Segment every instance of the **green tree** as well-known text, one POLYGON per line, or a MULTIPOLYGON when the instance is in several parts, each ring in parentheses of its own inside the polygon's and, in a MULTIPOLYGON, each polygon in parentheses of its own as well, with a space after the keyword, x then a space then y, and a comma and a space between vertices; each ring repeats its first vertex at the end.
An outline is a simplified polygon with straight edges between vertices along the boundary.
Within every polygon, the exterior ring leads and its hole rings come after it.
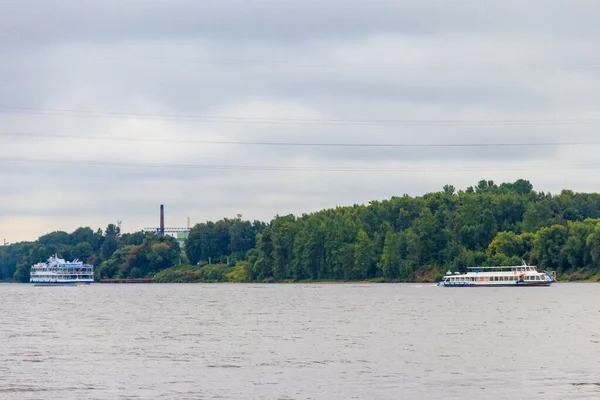
POLYGON ((592 263, 593 262, 587 242, 588 238, 594 233, 596 222, 597 221, 589 219, 584 222, 569 222, 567 226, 568 228, 568 237, 563 249, 563 252, 566 257, 567 262, 570 269, 580 269, 592 263))
POLYGON ((354 268, 350 274, 350 278, 359 280, 367 278, 369 273, 375 262, 375 253, 373 244, 365 231, 361 229, 358 233, 356 241, 354 255, 355 259, 354 268))
POLYGON ((30 269, 31 269, 29 265, 22 264, 18 264, 17 267, 13 277, 15 281, 23 283, 29 282, 30 280, 30 269))
POLYGON ((555 215, 553 211, 549 200, 545 200, 539 202, 530 204, 525 213, 523 219, 523 229, 528 232, 535 232, 544 227, 548 227, 551 225, 555 215))
POLYGON ((267 227, 261 234, 257 235, 257 242, 258 258, 254 265, 253 271, 253 275, 257 280, 261 281, 273 276, 273 259, 274 247, 271 227, 267 227))
POLYGON ((383 276, 389 279, 394 279, 398 278, 400 271, 400 266, 402 262, 401 253, 401 244, 398 236, 389 231, 386 234, 384 248, 380 263, 383 276))
POLYGON ((444 245, 442 232, 436 220, 431 212, 428 208, 424 208, 417 219, 413 222, 408 235, 408 244, 411 261, 418 265, 425 265, 435 263, 439 251, 444 245))
POLYGON ((591 258, 597 268, 600 264, 600 222, 598 222, 594 228, 593 233, 592 231, 586 240, 586 245, 589 249, 591 258))
POLYGON ((92 256, 93 252, 93 247, 87 242, 80 242, 75 246, 71 252, 72 256, 84 262, 85 262, 92 256))
POLYGON ((539 263, 542 268, 558 270, 558 271, 563 272, 566 265, 566 256, 563 250, 568 238, 568 232, 566 227, 561 225, 554 225, 548 228, 542 228, 536 233, 534 241, 534 254, 535 258, 539 263))
POLYGON ((487 251, 487 255, 491 262, 497 265, 507 265, 514 264, 514 259, 518 260, 524 256, 525 251, 522 237, 512 232, 499 232, 489 245, 487 251))

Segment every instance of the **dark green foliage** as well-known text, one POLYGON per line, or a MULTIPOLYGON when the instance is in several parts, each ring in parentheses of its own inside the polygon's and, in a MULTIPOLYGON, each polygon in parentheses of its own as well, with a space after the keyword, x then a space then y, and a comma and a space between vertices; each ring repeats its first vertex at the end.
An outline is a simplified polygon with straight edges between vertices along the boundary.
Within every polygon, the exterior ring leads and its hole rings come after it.
POLYGON ((24 283, 29 282, 30 276, 30 266, 25 264, 18 264, 16 268, 14 275, 14 279, 16 282, 20 282, 24 283))
POLYGON ((479 265, 537 263, 542 267, 554 269, 564 275, 577 268, 600 268, 600 228, 596 235, 591 231, 598 221, 583 223, 582 219, 600 213, 600 196, 596 194, 575 194, 564 190, 559 196, 534 192, 531 184, 524 180, 497 185, 492 181, 481 180, 476 186, 458 192, 449 184, 442 191, 415 198, 405 196, 393 198, 387 201, 375 201, 366 206, 339 207, 303 216, 297 219, 277 217, 257 240, 258 256, 253 264, 253 279, 264 281, 331 279, 356 280, 420 280, 449 268, 461 271, 479 265))
POLYGON ((249 250, 255 247, 256 243, 256 235, 262 231, 267 225, 257 221, 253 223, 239 219, 223 219, 215 223, 211 222, 198 224, 192 228, 186 241, 186 254, 189 260, 193 265, 203 261, 208 262, 210 257, 211 263, 220 262, 224 262, 228 255, 234 259, 242 259, 249 250))
POLYGON ((195 266, 180 266, 168 268, 160 271, 154 277, 158 283, 192 283, 201 282, 216 283, 229 281, 229 276, 233 277, 234 272, 234 268, 223 264, 212 264, 201 267, 195 266))
POLYGON ((82 261, 85 262, 90 258, 93 253, 93 247, 89 243, 84 241, 79 243, 72 249, 71 253, 73 257, 82 261))
POLYGON ((498 185, 491 180, 482 180, 475 186, 460 191, 448 184, 440 191, 413 198, 406 195, 368 204, 328 209, 298 217, 291 215, 275 217, 269 224, 231 219, 202 223, 193 227, 186 242, 186 256, 181 255, 176 241, 170 238, 141 233, 121 234, 117 226, 110 224, 105 231, 82 227, 72 233, 52 232, 31 243, 19 243, 0 248, 0 280, 27 280, 30 265, 56 253, 65 258, 79 258, 95 264, 97 278, 160 277, 160 281, 262 282, 336 280, 409 281, 429 281, 448 271, 465 271, 468 266, 519 264, 524 261, 557 271, 560 277, 568 279, 587 279, 600 276, 600 194, 564 191, 557 195, 534 191, 530 182, 523 180, 498 185), (188 262, 194 266, 178 266, 188 262))
POLYGON ((201 268, 196 266, 186 266, 184 267, 174 267, 162 270, 155 275, 156 282, 161 283, 194 283, 203 281, 202 276, 201 268))
POLYGON ((181 252, 177 243, 173 238, 167 236, 163 237, 139 232, 130 234, 121 235, 116 225, 109 224, 104 234, 100 229, 95 232, 88 227, 79 228, 70 234, 63 232, 54 232, 44 235, 34 242, 24 242, 0 247, 0 280, 14 280, 20 282, 28 282, 31 265, 45 260, 53 254, 69 260, 77 259, 94 265, 96 279, 109 278, 128 278, 149 277, 158 271, 178 264, 181 252))
POLYGON ((107 276, 109 278, 139 278, 150 277, 160 271, 171 267, 177 264, 180 256, 180 250, 176 240, 168 236, 148 236, 140 246, 129 245, 116 252, 106 261, 101 264, 99 271, 101 277, 107 276))

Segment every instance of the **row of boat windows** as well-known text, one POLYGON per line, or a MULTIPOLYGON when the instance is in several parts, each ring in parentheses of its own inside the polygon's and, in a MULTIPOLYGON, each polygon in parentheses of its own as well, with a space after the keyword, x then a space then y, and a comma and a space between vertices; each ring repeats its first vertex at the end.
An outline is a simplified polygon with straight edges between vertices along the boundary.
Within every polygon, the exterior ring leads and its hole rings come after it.
POLYGON ((71 275, 64 275, 60 274, 62 275, 34 275, 33 278, 38 279, 76 279, 80 278, 87 279, 93 276, 92 274, 71 275))
POLYGON ((30 280, 30 282, 63 282, 82 281, 93 280, 93 278, 91 277, 84 277, 78 278, 74 277, 72 278, 43 278, 30 280))
POLYGON ((92 268, 82 268, 74 269, 54 268, 36 268, 34 267, 30 270, 34 271, 49 272, 59 272, 57 271, 73 273, 74 272, 85 272, 92 271, 92 268))
MULTIPOLYGON (((477 277, 450 277, 446 279, 446 281, 457 282, 463 282, 467 281, 468 282, 483 281, 487 282, 488 281, 515 281, 519 280, 518 276, 496 276, 486 277, 481 276, 477 277)), ((544 276, 537 275, 535 276, 525 276, 524 279, 527 280, 544 280, 544 276)))
MULTIPOLYGON (((43 271, 45 272, 32 272, 31 275, 34 276, 59 276, 70 275, 74 275, 74 273, 72 272, 61 271, 56 273, 50 273, 47 271, 43 271)), ((81 272, 77 273, 76 271, 75 275, 93 275, 95 274, 91 271, 87 271, 85 272, 81 272)))

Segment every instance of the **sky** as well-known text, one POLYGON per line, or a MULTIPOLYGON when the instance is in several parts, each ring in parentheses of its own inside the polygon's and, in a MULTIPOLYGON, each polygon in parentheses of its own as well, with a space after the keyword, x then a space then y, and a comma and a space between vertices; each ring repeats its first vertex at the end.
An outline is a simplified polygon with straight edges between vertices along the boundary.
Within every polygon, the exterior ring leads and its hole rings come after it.
POLYGON ((407 194, 415 196, 439 190, 448 183, 462 190, 484 179, 502 183, 528 178, 535 189, 557 193, 564 189, 585 192, 599 192, 598 162, 600 115, 600 23, 600 3, 590 0, 541 1, 343 0, 129 0, 2 0, 0 8, 0 241, 34 240, 48 232, 88 226, 95 230, 120 221, 124 233, 159 225, 159 204, 165 204, 165 227, 179 227, 241 214, 243 219, 268 221, 277 215, 310 213, 326 208, 366 203, 407 194))

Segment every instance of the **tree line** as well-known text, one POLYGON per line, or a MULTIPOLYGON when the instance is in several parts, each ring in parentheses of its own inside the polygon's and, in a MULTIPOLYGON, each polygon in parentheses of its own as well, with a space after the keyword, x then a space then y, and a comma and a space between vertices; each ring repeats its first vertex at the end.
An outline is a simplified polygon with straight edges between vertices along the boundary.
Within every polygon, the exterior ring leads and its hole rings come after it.
POLYGON ((21 282, 28 282, 31 265, 41 261, 46 261, 50 256, 55 254, 67 260, 79 259, 95 266, 95 278, 100 279, 106 277, 124 277, 139 278, 151 275, 163 269, 171 267, 179 262, 180 249, 178 244, 172 237, 165 237, 139 232, 121 234, 120 230, 115 224, 109 224, 105 230, 99 229, 95 231, 88 227, 81 227, 70 233, 58 231, 47 234, 32 242, 22 242, 9 245, 0 248, 0 280, 13 280, 21 282))
POLYGON ((269 282, 325 280, 428 281, 438 279, 447 269, 464 272, 469 266, 533 264, 544 270, 555 270, 562 279, 600 279, 600 194, 563 191, 556 195, 534 191, 530 181, 520 179, 515 182, 498 184, 485 180, 460 192, 448 184, 440 191, 416 197, 406 195, 367 204, 332 208, 309 214, 277 216, 268 223, 235 219, 226 219, 198 224, 191 228, 183 254, 174 238, 138 232, 122 234, 112 223, 104 231, 81 227, 72 233, 54 232, 41 237, 35 242, 14 244, 0 248, 0 280, 27 281, 30 265, 58 252, 64 258, 77 258, 94 264, 97 278, 155 277, 160 281, 246 281, 269 282))

